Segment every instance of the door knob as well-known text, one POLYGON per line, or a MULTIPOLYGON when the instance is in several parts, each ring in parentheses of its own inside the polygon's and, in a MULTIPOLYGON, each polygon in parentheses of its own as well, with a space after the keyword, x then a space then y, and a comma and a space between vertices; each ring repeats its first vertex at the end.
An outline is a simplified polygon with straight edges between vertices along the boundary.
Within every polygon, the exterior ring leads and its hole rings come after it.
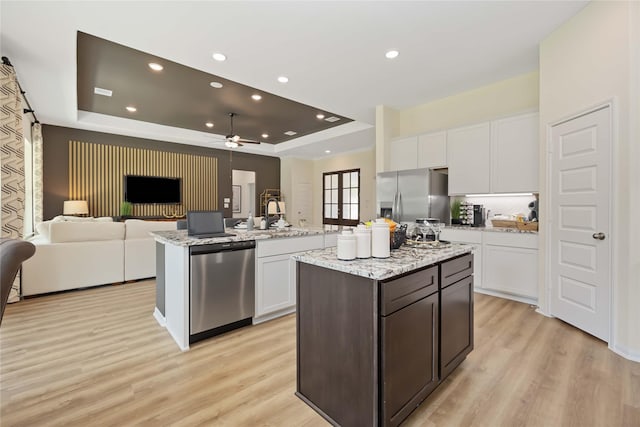
POLYGON ((605 235, 604 233, 600 232, 599 233, 595 233, 591 236, 595 239, 600 240, 604 240, 606 236, 605 235))

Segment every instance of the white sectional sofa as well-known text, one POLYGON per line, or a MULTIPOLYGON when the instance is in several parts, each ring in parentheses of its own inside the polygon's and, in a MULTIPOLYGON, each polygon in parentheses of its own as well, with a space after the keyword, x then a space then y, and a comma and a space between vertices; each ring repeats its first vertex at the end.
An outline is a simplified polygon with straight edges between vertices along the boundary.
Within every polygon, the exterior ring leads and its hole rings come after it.
POLYGON ((114 222, 109 218, 91 218, 57 217, 53 220, 44 222, 37 227, 39 234, 29 240, 37 246, 35 256, 23 263, 22 276, 22 291, 25 296, 127 281, 155 276, 155 242, 149 231, 176 229, 176 222, 159 221, 127 220, 123 222, 114 222))

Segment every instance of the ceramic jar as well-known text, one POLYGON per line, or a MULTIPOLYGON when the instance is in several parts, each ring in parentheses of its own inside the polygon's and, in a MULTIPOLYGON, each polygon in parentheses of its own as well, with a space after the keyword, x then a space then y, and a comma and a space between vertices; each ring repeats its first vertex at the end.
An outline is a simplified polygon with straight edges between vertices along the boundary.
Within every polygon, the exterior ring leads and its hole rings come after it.
POLYGON ((377 218, 373 224, 372 222, 371 255, 375 258, 388 258, 390 255, 390 231, 389 224, 382 218, 377 218))
POLYGON ((361 224, 356 227, 355 231, 356 241, 356 257, 362 259, 371 258, 371 229, 367 228, 364 224, 361 224))
POLYGON ((340 260, 354 260, 356 257, 356 236, 349 230, 344 230, 337 238, 337 258, 340 260))

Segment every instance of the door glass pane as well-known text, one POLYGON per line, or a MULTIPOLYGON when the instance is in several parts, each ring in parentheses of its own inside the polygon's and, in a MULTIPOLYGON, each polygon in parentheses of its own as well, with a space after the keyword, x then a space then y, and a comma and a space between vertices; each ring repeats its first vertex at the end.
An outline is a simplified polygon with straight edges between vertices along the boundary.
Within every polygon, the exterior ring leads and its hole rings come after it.
POLYGON ((342 198, 343 203, 350 203, 350 194, 351 190, 349 189, 343 189, 343 200, 342 198))
POLYGON ((349 188, 350 186, 350 173, 343 173, 342 176, 342 180, 343 180, 342 184, 343 188, 349 188))
POLYGON ((331 218, 336 219, 338 218, 338 204, 332 204, 331 207, 331 218))
POLYGON ((326 188, 330 188, 331 186, 331 175, 325 175, 324 180, 324 187, 326 188))
POLYGON ((337 174, 333 174, 332 176, 331 174, 331 188, 338 188, 338 176, 337 174))
POLYGON ((324 217, 326 218, 330 218, 331 216, 331 206, 330 204, 326 204, 325 206, 324 213, 324 217))
POLYGON ((338 201, 338 189, 332 189, 331 192, 331 202, 333 203, 337 203, 338 201))
POLYGON ((358 204, 352 204, 351 207, 351 219, 356 220, 359 218, 358 208, 358 204))
POLYGON ((352 189, 350 195, 351 193, 351 196, 349 200, 352 203, 358 203, 358 193, 357 189, 352 189))
POLYGON ((347 203, 343 203, 342 206, 342 218, 345 219, 349 219, 350 211, 350 205, 347 203))
POLYGON ((330 203, 332 202, 331 195, 331 190, 325 190, 325 196, 324 194, 325 199, 324 202, 326 203, 330 203))
POLYGON ((357 187, 358 185, 358 172, 351 172, 351 186, 353 187, 357 187))

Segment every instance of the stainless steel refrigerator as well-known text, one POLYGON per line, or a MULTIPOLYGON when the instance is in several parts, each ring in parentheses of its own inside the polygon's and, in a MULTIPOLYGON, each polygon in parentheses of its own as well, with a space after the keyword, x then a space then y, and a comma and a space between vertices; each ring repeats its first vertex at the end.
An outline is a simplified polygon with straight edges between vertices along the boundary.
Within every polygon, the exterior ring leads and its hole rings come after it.
POLYGON ((388 217, 397 222, 414 222, 416 218, 438 218, 442 223, 450 224, 450 212, 448 190, 448 176, 446 171, 423 169, 401 171, 379 173, 376 178, 377 206, 377 213, 379 217, 388 217))

